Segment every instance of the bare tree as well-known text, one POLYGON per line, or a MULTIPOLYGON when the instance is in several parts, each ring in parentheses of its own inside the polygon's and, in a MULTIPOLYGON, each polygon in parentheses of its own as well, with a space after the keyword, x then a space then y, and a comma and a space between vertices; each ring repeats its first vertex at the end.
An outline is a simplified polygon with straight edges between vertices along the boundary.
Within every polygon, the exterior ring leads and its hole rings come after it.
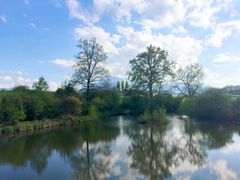
POLYGON ((185 96, 193 96, 199 92, 200 91, 203 84, 203 81, 204 73, 202 68, 199 64, 195 63, 194 63, 189 65, 184 68, 180 68, 177 72, 175 78, 175 86, 180 93, 185 96))
POLYGON ((79 51, 76 57, 77 59, 77 63, 75 67, 76 68, 72 78, 72 83, 75 85, 80 85, 81 87, 86 89, 87 100, 88 102, 89 98, 90 89, 95 86, 106 78, 108 74, 108 72, 104 66, 107 58, 107 54, 103 51, 103 46, 97 43, 95 38, 93 38, 89 40, 88 39, 84 39, 84 40, 80 39, 78 45, 79 51))

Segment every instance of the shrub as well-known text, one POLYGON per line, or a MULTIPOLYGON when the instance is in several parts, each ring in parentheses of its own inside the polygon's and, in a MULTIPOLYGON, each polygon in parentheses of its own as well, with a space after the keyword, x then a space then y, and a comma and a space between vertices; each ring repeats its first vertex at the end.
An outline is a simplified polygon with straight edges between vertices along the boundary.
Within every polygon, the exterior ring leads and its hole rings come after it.
POLYGON ((61 105, 61 109, 63 114, 75 115, 79 115, 81 113, 82 109, 82 104, 79 98, 77 98, 79 97, 69 96, 64 98, 61 105))
POLYGON ((24 109, 22 97, 16 93, 11 92, 4 95, 3 96, 1 99, 0 106, 0 111, 1 117, 3 121, 9 124, 14 124, 18 122, 18 121, 22 121, 25 120, 26 116, 24 109))

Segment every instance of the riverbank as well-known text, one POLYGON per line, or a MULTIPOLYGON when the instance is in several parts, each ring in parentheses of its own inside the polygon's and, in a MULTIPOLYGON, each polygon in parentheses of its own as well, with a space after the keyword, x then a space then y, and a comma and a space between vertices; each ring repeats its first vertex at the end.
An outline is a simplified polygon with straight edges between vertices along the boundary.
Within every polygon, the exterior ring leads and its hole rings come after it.
POLYGON ((63 117, 56 119, 46 119, 42 120, 28 121, 18 122, 17 124, 13 125, 1 125, 0 128, 0 136, 13 136, 24 133, 29 133, 37 131, 39 131, 47 129, 51 129, 65 126, 69 126, 79 124, 83 122, 86 117, 68 116, 63 116, 63 117))

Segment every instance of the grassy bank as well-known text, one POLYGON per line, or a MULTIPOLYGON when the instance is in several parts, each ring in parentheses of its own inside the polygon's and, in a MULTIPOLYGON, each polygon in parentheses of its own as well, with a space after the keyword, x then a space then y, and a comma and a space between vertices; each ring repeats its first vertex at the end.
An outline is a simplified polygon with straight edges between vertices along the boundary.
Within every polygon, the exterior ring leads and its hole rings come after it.
POLYGON ((37 131, 42 131, 40 130, 55 128, 64 126, 68 126, 78 124, 80 124, 84 119, 83 117, 69 116, 64 116, 58 119, 46 119, 39 121, 27 121, 19 122, 14 125, 3 125, 3 123, 0 127, 0 136, 14 136, 21 133, 29 133, 37 131))

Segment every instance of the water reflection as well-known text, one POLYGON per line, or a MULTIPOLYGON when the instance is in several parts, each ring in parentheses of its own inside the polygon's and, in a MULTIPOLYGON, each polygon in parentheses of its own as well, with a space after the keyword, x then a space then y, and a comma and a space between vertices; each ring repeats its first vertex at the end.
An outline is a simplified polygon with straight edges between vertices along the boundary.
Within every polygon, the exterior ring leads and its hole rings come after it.
POLYGON ((174 145, 170 145, 164 138, 165 132, 165 128, 160 127, 156 126, 152 126, 144 128, 138 130, 138 135, 133 137, 131 147, 130 145, 128 153, 132 158, 131 167, 138 169, 140 173, 146 176, 150 179, 162 179, 165 177, 170 176, 170 168, 175 162, 174 157, 177 151, 177 147, 174 145))
POLYGON ((121 117, 117 117, 112 120, 106 120, 95 123, 89 123, 76 127, 58 129, 53 131, 14 138, 0 140, 0 179, 52 179, 54 178, 67 179, 168 179, 184 178, 197 179, 207 178, 208 179, 236 179, 240 178, 240 163, 238 160, 240 157, 240 130, 239 126, 222 125, 204 122, 199 122, 191 120, 182 120, 175 116, 169 117, 170 122, 166 127, 153 125, 153 126, 140 125, 134 122, 131 118, 121 117))

